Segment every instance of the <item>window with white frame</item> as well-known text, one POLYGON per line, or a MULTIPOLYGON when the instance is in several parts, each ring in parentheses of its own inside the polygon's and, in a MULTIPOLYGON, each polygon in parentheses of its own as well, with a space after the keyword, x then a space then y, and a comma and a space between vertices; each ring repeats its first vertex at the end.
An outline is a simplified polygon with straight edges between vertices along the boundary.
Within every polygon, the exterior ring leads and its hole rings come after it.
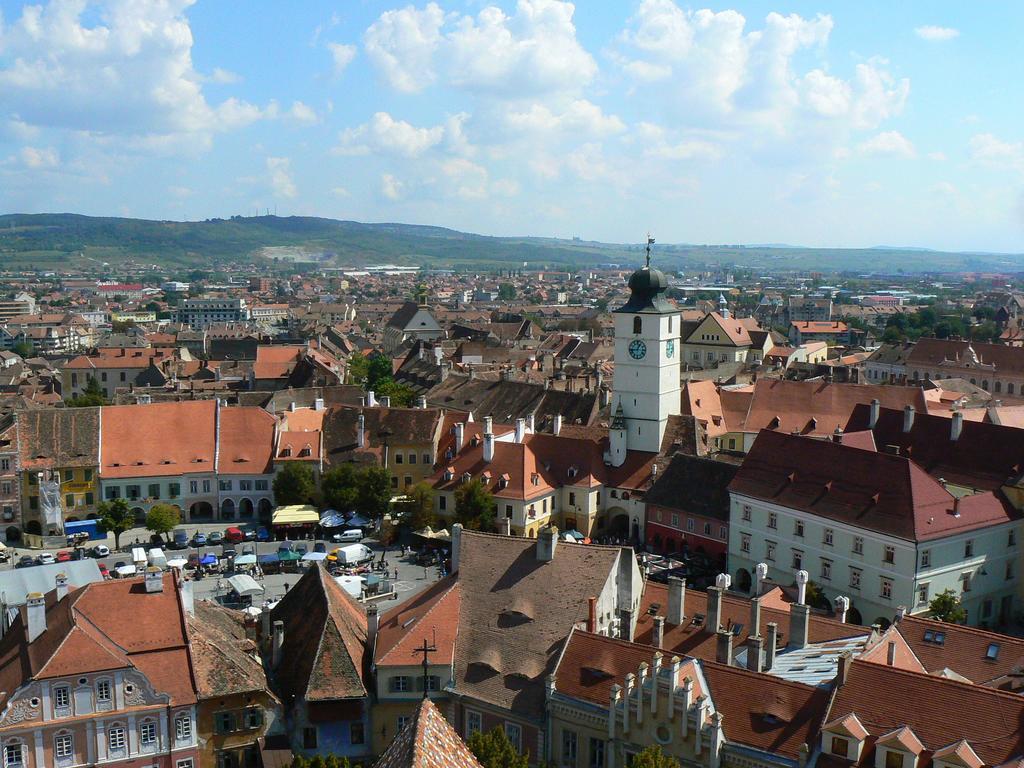
POLYGON ((880 580, 881 583, 880 588, 880 595, 882 599, 892 599, 893 580, 883 577, 880 580))
POLYGON ((692 518, 687 518, 686 524, 686 528, 688 532, 693 532, 695 529, 695 520, 692 518))
POLYGON ((62 759, 72 758, 74 753, 73 742, 73 736, 69 733, 58 733, 54 739, 54 748, 55 758, 62 759))
POLYGON ((850 567, 850 575, 849 586, 853 589, 859 589, 861 585, 861 577, 862 573, 861 569, 850 567))
POLYGON ((974 556, 974 544, 973 540, 966 540, 964 546, 964 558, 970 558, 974 556))
POLYGON ((917 603, 919 605, 927 605, 929 602, 929 583, 923 583, 918 586, 917 603))
POLYGON ((578 736, 576 731, 563 728, 562 733, 561 765, 565 768, 573 768, 577 765, 578 743, 578 736))
POLYGON ((832 529, 828 528, 825 528, 823 534, 823 544, 827 546, 833 546, 834 533, 832 529))
POLYGON ((895 550, 894 546, 886 545, 884 551, 883 559, 883 563, 888 564, 894 564, 895 558, 895 550))
POLYGON ((794 521, 794 536, 803 538, 804 534, 804 522, 798 519, 794 521))
POLYGON ((775 561, 776 545, 775 543, 770 541, 766 541, 766 560, 771 562, 775 561))
POLYGON ((179 715, 175 720, 175 729, 176 739, 180 741, 186 741, 191 739, 192 735, 192 724, 191 717, 187 715, 179 715))
POLYGON ((152 746, 156 744, 157 738, 156 723, 151 720, 144 720, 140 725, 140 744, 144 747, 152 746))
POLYGON ((99 680, 96 684, 96 696, 97 702, 109 702, 111 699, 111 684, 109 680, 99 680))
POLYGON ((746 522, 751 521, 752 513, 752 509, 750 505, 744 504, 742 507, 742 520, 746 522))
POLYGON ((54 688, 54 706, 58 709, 65 709, 70 707, 70 688, 66 686, 59 686, 54 688))
POLYGON ((505 733, 516 752, 521 754, 522 746, 522 730, 520 725, 515 723, 506 722, 504 726, 505 733))
POLYGON ((3 749, 4 755, 4 762, 5 768, 18 768, 24 765, 25 761, 25 744, 18 742, 14 742, 4 745, 3 749))
POLYGON ((741 551, 745 553, 750 553, 750 548, 751 538, 750 534, 744 533, 741 536, 741 551))
POLYGON ((852 542, 852 550, 854 554, 863 555, 863 549, 864 541, 863 537, 858 536, 854 536, 852 542))
POLYGON ((920 568, 924 569, 930 567, 930 554, 931 554, 929 549, 925 549, 920 551, 920 568))
POLYGON ((768 529, 777 529, 778 525, 778 517, 776 512, 770 512, 768 519, 768 529))
POLYGON ((123 751, 126 747, 126 731, 124 727, 120 726, 113 726, 108 729, 108 747, 111 752, 123 751))
POLYGON ((480 712, 466 710, 466 736, 467 740, 473 733, 481 732, 482 728, 482 717, 480 712))
POLYGON ((792 551, 792 567, 794 570, 798 570, 802 568, 802 562, 803 552, 794 548, 792 551))
POLYGON ((831 580, 832 574, 832 561, 822 558, 821 561, 821 568, 820 575, 823 580, 831 580))
POLYGON ((176 760, 176 768, 194 768, 194 762, 192 758, 176 760))

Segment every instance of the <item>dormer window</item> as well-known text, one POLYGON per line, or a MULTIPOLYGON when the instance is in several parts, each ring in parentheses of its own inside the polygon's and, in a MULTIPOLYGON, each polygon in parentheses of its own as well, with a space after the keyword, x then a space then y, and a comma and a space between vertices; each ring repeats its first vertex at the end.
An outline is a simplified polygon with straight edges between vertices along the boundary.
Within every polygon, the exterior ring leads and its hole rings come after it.
POLYGON ((472 478, 470 473, 469 472, 465 472, 462 476, 462 482, 464 483, 468 483, 470 482, 472 478))
POLYGON ((299 457, 307 457, 311 456, 311 448, 308 444, 300 450, 299 457))
POLYGON ((289 457, 292 455, 292 451, 291 446, 285 446, 281 452, 281 457, 289 457))

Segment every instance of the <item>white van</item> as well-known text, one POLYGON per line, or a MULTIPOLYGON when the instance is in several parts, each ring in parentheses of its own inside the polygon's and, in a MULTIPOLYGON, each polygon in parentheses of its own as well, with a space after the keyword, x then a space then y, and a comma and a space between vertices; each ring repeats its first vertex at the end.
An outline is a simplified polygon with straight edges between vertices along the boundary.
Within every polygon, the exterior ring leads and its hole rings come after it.
POLYGON ((334 541, 341 543, 354 543, 361 542, 364 536, 361 529, 348 529, 339 534, 334 537, 334 541))

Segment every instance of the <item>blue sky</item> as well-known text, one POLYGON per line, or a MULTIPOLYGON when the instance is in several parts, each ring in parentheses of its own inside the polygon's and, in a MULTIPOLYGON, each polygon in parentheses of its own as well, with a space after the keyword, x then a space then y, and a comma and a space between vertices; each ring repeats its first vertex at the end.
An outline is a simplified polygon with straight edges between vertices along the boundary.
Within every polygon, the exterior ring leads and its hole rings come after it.
POLYGON ((436 224, 475 232, 639 241, 649 229, 661 242, 791 244, 830 246, 908 245, 963 250, 1024 251, 1024 85, 1020 76, 1019 30, 1024 28, 1024 3, 892 2, 684 4, 670 0, 473 2, 264 2, 51 0, 35 6, 0 0, 0 212, 60 211, 173 219, 227 216, 265 210, 361 220, 436 224))

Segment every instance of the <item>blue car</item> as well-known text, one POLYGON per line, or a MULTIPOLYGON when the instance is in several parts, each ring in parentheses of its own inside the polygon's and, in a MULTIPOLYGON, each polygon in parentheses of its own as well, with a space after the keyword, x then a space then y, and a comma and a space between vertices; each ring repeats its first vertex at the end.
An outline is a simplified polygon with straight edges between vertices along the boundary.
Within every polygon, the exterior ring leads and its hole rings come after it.
POLYGON ((194 547, 198 547, 205 546, 207 542, 207 538, 205 534, 201 532, 197 532, 194 536, 192 542, 194 547))
POLYGON ((256 540, 260 542, 265 542, 270 541, 270 533, 266 527, 259 527, 256 532, 256 540))

